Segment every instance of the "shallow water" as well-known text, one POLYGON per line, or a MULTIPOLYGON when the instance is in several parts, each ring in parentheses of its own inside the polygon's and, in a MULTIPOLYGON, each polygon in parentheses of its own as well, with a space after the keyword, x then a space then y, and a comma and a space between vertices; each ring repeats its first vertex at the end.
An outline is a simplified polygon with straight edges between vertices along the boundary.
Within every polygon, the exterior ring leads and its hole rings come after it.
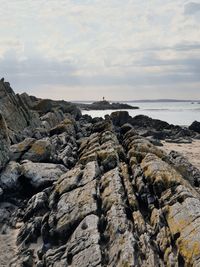
MULTIPOLYGON (((191 124, 194 120, 200 121, 200 104, 196 103, 192 104, 191 102, 162 102, 156 103, 150 102, 146 103, 140 102, 129 102, 128 104, 133 106, 137 106, 141 109, 133 110, 127 110, 132 117, 133 117, 140 114, 149 116, 150 117, 155 119, 159 119, 167 122, 171 124, 179 125, 183 125, 187 126, 191 124)), ((87 111, 83 110, 82 113, 91 115, 93 117, 103 117, 107 114, 110 114, 116 110, 97 110, 87 111)))

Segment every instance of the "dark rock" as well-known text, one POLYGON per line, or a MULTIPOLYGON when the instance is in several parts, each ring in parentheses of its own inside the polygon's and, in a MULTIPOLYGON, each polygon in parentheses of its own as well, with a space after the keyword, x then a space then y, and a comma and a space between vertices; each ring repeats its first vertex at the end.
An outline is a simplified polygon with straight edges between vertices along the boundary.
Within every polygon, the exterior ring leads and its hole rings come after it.
POLYGON ((93 133, 98 132, 100 132, 104 130, 110 130, 112 129, 112 125, 111 122, 107 121, 102 121, 94 123, 92 127, 92 131, 93 133))
POLYGON ((200 133, 200 122, 196 121, 194 121, 189 127, 189 129, 198 133, 200 133))
POLYGON ((90 115, 86 114, 84 115, 82 115, 80 119, 80 121, 83 121, 87 123, 92 123, 92 117, 90 115))
POLYGON ((28 151, 24 153, 22 157, 20 158, 23 160, 29 160, 35 162, 47 162, 50 160, 51 150, 51 144, 49 138, 44 138, 46 139, 41 139, 34 142, 29 149, 27 149, 28 151))
POLYGON ((103 120, 103 118, 101 117, 94 117, 96 118, 92 118, 92 124, 99 123, 97 122, 102 122, 103 120))
POLYGON ((49 112, 53 112, 56 110, 60 110, 65 114, 70 114, 76 119, 80 118, 81 116, 81 112, 79 108, 74 104, 63 100, 58 101, 54 100, 46 99, 38 99, 33 108, 35 110, 41 114, 45 114, 49 112))
POLYGON ((47 163, 35 163, 27 160, 22 162, 21 167, 21 174, 30 184, 33 188, 37 189, 47 187, 53 184, 61 175, 67 171, 67 170, 63 165, 47 163))
POLYGON ((134 128, 133 127, 131 124, 127 123, 126 123, 122 125, 121 128, 121 133, 124 134, 130 130, 134 128))
POLYGON ((10 162, 9 162, 5 169, 4 169, 0 175, 0 185, 3 190, 7 192, 16 192, 18 191, 20 187, 19 178, 21 175, 21 167, 19 163, 12 161, 10 162))
POLYGON ((10 147, 10 157, 12 161, 17 161, 21 159, 25 152, 26 153, 28 151, 36 140, 33 138, 27 138, 22 141, 22 142, 15 144, 10 147))
POLYGON ((112 113, 111 112, 110 118, 114 125, 118 126, 122 126, 124 124, 129 122, 129 119, 132 117, 130 117, 128 112, 126 111, 117 111, 112 113))
POLYGON ((1 81, 0 82, 0 111, 3 114, 8 127, 11 131, 20 133, 23 129, 29 126, 33 127, 37 126, 40 122, 39 123, 39 118, 37 114, 29 110, 27 106, 20 97, 19 95, 16 95, 8 83, 1 81))
POLYGON ((170 125, 166 122, 159 120, 153 119, 147 116, 143 115, 137 115, 130 120, 130 124, 134 125, 132 126, 137 126, 147 128, 145 127, 150 127, 156 130, 160 131, 164 129, 169 129, 170 127, 170 125))
POLYGON ((105 100, 101 101, 98 101, 91 104, 77 104, 81 109, 90 110, 109 110, 126 109, 139 109, 139 107, 132 106, 127 104, 114 102, 115 103, 111 103, 105 100))
POLYGON ((58 135, 64 132, 68 133, 70 135, 75 135, 75 122, 72 120, 66 118, 66 119, 59 124, 58 123, 55 127, 50 130, 50 136, 52 136, 56 134, 57 135, 58 135))
POLYGON ((3 117, 0 112, 0 170, 5 166, 9 159, 9 147, 8 132, 6 123, 3 117))

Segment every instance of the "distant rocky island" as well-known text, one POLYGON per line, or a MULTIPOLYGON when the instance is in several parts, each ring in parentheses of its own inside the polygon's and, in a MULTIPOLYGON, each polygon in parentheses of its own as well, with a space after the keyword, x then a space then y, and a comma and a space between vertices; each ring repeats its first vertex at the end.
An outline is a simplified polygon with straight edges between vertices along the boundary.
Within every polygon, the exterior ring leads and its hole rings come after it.
POLYGON ((185 143, 200 139, 200 122, 196 121, 188 128, 170 124, 141 115, 132 118, 127 111, 117 111, 102 118, 93 118, 88 115, 82 115, 80 108, 70 102, 36 98, 27 94, 15 94, 9 83, 1 79, 0 85, 0 266, 20 267, 115 267, 142 266, 146 267, 167 266, 200 266, 200 171, 178 152, 172 151, 168 153, 160 147, 163 141, 185 143))
POLYGON ((139 109, 139 107, 133 106, 127 104, 115 102, 111 103, 109 101, 103 100, 101 101, 94 102, 91 104, 77 103, 78 108, 79 107, 83 110, 110 110, 127 109, 139 109))

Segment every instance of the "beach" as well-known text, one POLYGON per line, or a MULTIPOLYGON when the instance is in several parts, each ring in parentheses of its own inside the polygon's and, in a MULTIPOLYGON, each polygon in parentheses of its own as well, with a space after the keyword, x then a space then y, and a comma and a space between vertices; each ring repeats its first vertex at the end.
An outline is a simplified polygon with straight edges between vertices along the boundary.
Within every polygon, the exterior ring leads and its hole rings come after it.
POLYGON ((163 141, 163 150, 167 151, 168 152, 172 151, 172 150, 176 151, 180 153, 189 160, 189 162, 199 169, 200 169, 200 140, 193 140, 191 144, 182 144, 170 143, 163 141))
POLYGON ((5 267, 9 265, 7 264, 13 259, 17 252, 17 246, 16 244, 17 236, 19 233, 19 229, 9 229, 5 232, 7 233, 0 234, 0 252, 1 250, 0 257, 0 265, 1 267, 5 267))

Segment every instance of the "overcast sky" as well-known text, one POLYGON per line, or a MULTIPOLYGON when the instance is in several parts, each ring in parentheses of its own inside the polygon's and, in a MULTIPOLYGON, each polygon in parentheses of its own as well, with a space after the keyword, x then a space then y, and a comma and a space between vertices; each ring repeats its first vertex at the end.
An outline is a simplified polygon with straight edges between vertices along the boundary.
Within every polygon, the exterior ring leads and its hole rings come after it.
POLYGON ((107 99, 116 100, 127 100, 136 99, 159 98, 200 99, 200 0, 192 1, 178 0, 49 0, 0 0, 0 75, 10 82, 13 89, 17 92, 25 92, 42 97, 71 100, 91 100, 101 99, 104 95, 107 99))

